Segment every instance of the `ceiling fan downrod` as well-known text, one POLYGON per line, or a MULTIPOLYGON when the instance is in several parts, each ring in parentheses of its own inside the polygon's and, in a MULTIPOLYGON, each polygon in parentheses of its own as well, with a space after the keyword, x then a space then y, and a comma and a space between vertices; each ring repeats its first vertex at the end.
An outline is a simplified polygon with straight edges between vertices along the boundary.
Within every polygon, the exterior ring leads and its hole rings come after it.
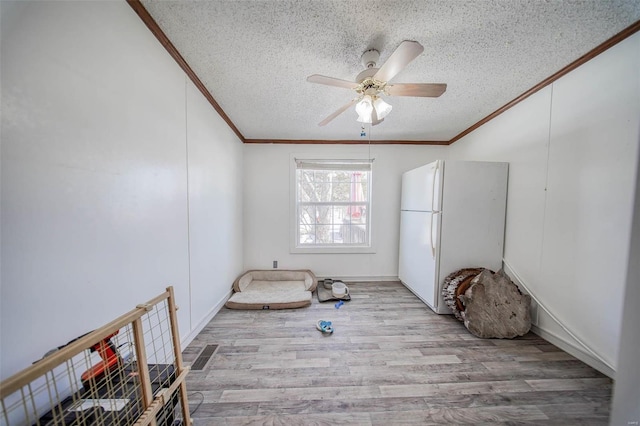
POLYGON ((360 72, 356 78, 356 82, 361 83, 366 79, 374 76, 378 70, 376 66, 379 59, 380 55, 378 51, 374 49, 371 49, 364 52, 361 57, 361 63, 366 69, 360 72))
POLYGON ((366 69, 373 68, 375 68, 380 56, 379 52, 375 49, 371 49, 366 51, 362 54, 361 61, 363 65, 366 69))

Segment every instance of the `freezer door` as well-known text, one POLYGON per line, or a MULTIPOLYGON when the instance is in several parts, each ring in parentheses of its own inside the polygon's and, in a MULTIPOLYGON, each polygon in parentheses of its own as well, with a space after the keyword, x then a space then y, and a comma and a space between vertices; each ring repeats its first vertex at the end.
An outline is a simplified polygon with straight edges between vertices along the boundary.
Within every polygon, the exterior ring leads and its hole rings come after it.
MULTIPOLYGON (((437 226, 437 220, 430 212, 408 211, 401 211, 399 263, 399 277, 403 284, 433 309, 435 300, 435 279, 437 272, 436 264, 437 250, 435 250, 436 257, 432 246, 432 235, 431 231, 432 223, 437 226)), ((436 242, 436 236, 434 235, 434 242, 436 242)))
POLYGON ((402 179, 401 210, 416 211, 429 211, 438 210, 440 195, 441 178, 439 180, 439 174, 440 162, 437 161, 409 171, 403 174, 402 179))

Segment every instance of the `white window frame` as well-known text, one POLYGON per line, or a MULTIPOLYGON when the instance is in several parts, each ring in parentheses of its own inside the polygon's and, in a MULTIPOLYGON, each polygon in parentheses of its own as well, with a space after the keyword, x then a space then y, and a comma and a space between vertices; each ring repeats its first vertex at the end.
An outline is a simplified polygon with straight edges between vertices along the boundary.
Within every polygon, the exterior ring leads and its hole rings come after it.
POLYGON ((372 199, 373 187, 373 159, 362 159, 343 157, 339 158, 323 155, 301 155, 292 154, 290 164, 290 253, 375 253, 373 225, 372 199), (355 167, 363 167, 365 164, 369 169, 369 183, 367 212, 368 230, 368 245, 346 245, 341 244, 331 245, 299 245, 298 200, 297 171, 299 162, 310 163, 317 163, 326 164, 328 168, 332 164, 340 165, 344 168, 351 164, 355 167))

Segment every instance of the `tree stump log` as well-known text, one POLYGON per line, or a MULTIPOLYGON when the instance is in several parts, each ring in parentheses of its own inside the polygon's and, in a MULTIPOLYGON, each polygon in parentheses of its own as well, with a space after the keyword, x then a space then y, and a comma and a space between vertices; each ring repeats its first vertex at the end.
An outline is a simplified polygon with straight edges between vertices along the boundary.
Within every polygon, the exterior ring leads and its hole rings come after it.
POLYGON ((531 318, 530 309, 531 299, 529 295, 523 295, 518 288, 502 270, 495 274, 488 270, 484 270, 472 280, 468 289, 459 298, 465 308, 461 313, 465 327, 475 336, 483 338, 512 338, 526 334, 531 328, 531 318))
POLYGON ((452 311, 455 317, 460 321, 464 321, 461 312, 465 310, 464 306, 458 297, 466 291, 474 278, 484 270, 484 268, 466 268, 454 272, 450 274, 444 279, 444 283, 442 291, 444 300, 446 304, 452 311))

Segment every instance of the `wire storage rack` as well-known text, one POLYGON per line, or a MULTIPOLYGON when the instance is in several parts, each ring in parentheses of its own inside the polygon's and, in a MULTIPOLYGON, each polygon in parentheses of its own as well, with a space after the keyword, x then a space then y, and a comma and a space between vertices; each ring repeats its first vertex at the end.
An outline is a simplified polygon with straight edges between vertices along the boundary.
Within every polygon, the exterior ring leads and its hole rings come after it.
POLYGON ((185 378, 190 368, 183 366, 178 329, 175 299, 172 287, 168 287, 165 292, 107 324, 52 351, 29 367, 0 383, 0 426, 29 425, 45 426, 54 425, 109 425, 164 426, 191 425, 185 378))

